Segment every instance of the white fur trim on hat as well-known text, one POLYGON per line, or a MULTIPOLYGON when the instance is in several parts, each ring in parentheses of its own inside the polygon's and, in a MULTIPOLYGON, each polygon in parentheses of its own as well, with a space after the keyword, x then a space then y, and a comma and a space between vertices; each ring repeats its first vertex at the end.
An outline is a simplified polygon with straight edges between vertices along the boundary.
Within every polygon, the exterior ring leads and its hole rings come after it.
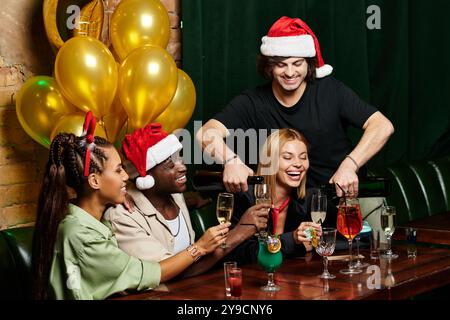
POLYGON ((153 177, 150 175, 148 175, 144 177, 138 177, 136 180, 136 187, 140 190, 146 190, 151 188, 155 185, 155 181, 153 177))
POLYGON ((296 57, 308 58, 316 56, 316 51, 313 37, 310 35, 301 35, 297 36, 272 37, 264 36, 262 39, 262 44, 260 48, 261 53, 266 56, 296 57))
POLYGON ((146 170, 149 170, 165 160, 173 154, 178 151, 182 149, 182 145, 174 134, 170 134, 165 138, 160 141, 151 147, 147 150, 146 165, 146 170))
POLYGON ((319 68, 316 68, 316 78, 322 78, 327 76, 331 74, 333 70, 333 67, 327 64, 326 64, 319 68))

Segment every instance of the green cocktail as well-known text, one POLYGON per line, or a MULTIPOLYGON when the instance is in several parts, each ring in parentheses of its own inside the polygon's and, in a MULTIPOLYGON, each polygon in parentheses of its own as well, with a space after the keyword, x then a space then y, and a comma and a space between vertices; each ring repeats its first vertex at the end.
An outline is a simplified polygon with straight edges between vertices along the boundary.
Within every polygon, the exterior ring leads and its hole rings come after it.
POLYGON ((274 283, 274 274, 275 270, 281 266, 283 258, 282 259, 281 244, 281 240, 277 237, 270 236, 266 239, 259 239, 258 263, 268 274, 268 282, 265 286, 261 287, 261 290, 271 292, 279 291, 281 288, 274 283))

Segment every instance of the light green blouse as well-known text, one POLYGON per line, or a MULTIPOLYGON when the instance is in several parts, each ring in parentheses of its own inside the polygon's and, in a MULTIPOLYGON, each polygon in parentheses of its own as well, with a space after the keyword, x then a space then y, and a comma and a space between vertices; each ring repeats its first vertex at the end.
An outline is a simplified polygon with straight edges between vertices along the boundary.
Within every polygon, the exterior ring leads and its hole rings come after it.
POLYGON ((143 290, 153 288, 159 285, 161 272, 159 263, 143 261, 128 255, 118 248, 117 242, 107 223, 103 224, 78 206, 70 204, 68 214, 59 225, 50 275, 49 296, 55 299, 104 299, 115 293, 131 289, 143 290))

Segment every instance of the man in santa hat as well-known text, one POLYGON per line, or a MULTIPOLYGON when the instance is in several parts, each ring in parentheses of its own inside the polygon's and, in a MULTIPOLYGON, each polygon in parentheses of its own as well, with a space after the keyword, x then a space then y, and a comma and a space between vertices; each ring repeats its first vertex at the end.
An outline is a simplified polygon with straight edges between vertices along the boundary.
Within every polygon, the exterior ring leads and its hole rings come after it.
MULTIPOLYGON (((329 65, 325 64, 320 49, 319 43, 315 35, 305 22, 298 18, 282 17, 272 25, 267 35, 263 37, 257 62, 257 69, 270 83, 242 93, 233 99, 222 111, 217 114, 200 129, 196 136, 204 151, 224 165, 223 181, 228 191, 232 192, 247 191, 247 176, 254 173, 223 141, 229 133, 229 129, 268 129, 293 128, 303 133, 310 143, 309 157, 310 167, 308 174, 307 187, 315 187, 328 183, 338 183, 349 196, 356 196, 358 192, 358 173, 361 177, 366 174, 364 165, 382 148, 394 131, 392 123, 374 107, 361 100, 352 90, 330 75, 334 69, 329 65), (363 129, 364 133, 356 147, 352 146, 346 130, 350 126, 363 129)), ((342 191, 336 186, 337 195, 342 197, 342 191)))
POLYGON ((242 217, 237 225, 229 232, 230 223, 221 224, 210 228, 196 241, 189 214, 183 195, 186 188, 186 168, 179 154, 183 146, 175 135, 164 132, 160 124, 153 123, 126 136, 122 143, 122 150, 125 157, 125 168, 133 184, 127 188, 127 194, 132 198, 134 205, 131 214, 122 204, 107 210, 104 218, 109 222, 121 249, 130 255, 146 261, 154 261, 158 262, 186 250, 197 260, 204 255, 205 257, 192 265, 185 275, 192 275, 206 271, 238 245, 253 236, 256 231, 267 226, 267 219, 269 204, 252 206, 242 217), (218 247, 226 238, 227 248, 223 249, 218 247))

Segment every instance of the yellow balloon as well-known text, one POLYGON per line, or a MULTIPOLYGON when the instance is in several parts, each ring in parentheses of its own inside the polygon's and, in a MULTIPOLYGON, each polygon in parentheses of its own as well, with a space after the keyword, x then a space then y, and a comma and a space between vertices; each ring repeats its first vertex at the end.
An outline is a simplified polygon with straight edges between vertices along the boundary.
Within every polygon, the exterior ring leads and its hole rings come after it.
POLYGON ((48 38, 51 44, 58 49, 64 44, 64 40, 62 39, 57 26, 57 14, 58 0, 44 0, 43 7, 43 15, 44 25, 46 32, 48 38))
POLYGON ((54 78, 46 76, 36 76, 27 80, 21 88, 16 99, 16 112, 20 123, 27 134, 40 144, 47 148, 50 146, 50 135, 55 124, 63 115, 77 111, 76 107, 70 104, 61 93, 59 88, 54 78))
POLYGON ((183 128, 188 122, 194 112, 196 100, 196 94, 195 87, 190 77, 182 70, 178 68, 178 83, 176 91, 172 100, 166 108, 154 121, 162 124, 164 131, 170 133, 179 128, 183 128))
POLYGON ((124 60, 119 69, 119 98, 129 118, 130 125, 135 128, 142 128, 158 116, 166 107, 170 102, 174 95, 177 87, 177 67, 173 59, 167 51, 158 46, 145 46, 135 50, 124 60))
MULTIPOLYGON (((62 117, 56 124, 51 134, 51 140, 53 140, 58 133, 66 132, 64 133, 72 133, 77 136, 81 136, 83 133, 83 126, 85 118, 85 114, 81 113, 76 113, 74 114, 69 114, 62 117)), ((95 131, 94 136, 99 136, 107 139, 105 130, 101 126, 97 125, 95 131)))
POLYGON ((102 0, 93 0, 83 7, 80 12, 79 24, 79 28, 73 29, 73 36, 82 35, 86 35, 100 40, 100 38, 102 31, 104 15, 104 8, 102 0))
MULTIPOLYGON (((93 0, 90 4, 88 0, 43 0, 43 17, 44 25, 48 40, 56 53, 61 46, 62 46, 67 38, 78 31, 76 28, 72 29, 71 23, 75 23, 76 8, 82 8, 80 14, 80 21, 85 22, 89 22, 88 35, 93 36, 98 32, 102 32, 103 11, 96 7, 94 8, 93 2, 97 2, 99 6, 101 5, 103 10, 103 1, 101 0, 93 0)), ((80 27, 83 31, 87 25, 81 24, 80 27)))
POLYGON ((127 115, 123 107, 120 102, 118 95, 117 94, 113 102, 110 113, 106 115, 102 118, 107 135, 109 141, 116 141, 122 128, 127 120, 127 115))
POLYGON ((65 97, 76 106, 84 112, 92 111, 95 116, 100 118, 110 112, 110 108, 116 92, 118 75, 117 66, 113 56, 104 44, 94 38, 83 36, 77 36, 65 42, 58 52, 55 63, 55 77, 65 97))
POLYGON ((170 33, 169 17, 166 8, 157 0, 123 0, 117 7, 111 19, 110 32, 111 41, 116 52, 122 61, 131 51, 144 45, 154 45, 166 48, 169 39, 170 33))

